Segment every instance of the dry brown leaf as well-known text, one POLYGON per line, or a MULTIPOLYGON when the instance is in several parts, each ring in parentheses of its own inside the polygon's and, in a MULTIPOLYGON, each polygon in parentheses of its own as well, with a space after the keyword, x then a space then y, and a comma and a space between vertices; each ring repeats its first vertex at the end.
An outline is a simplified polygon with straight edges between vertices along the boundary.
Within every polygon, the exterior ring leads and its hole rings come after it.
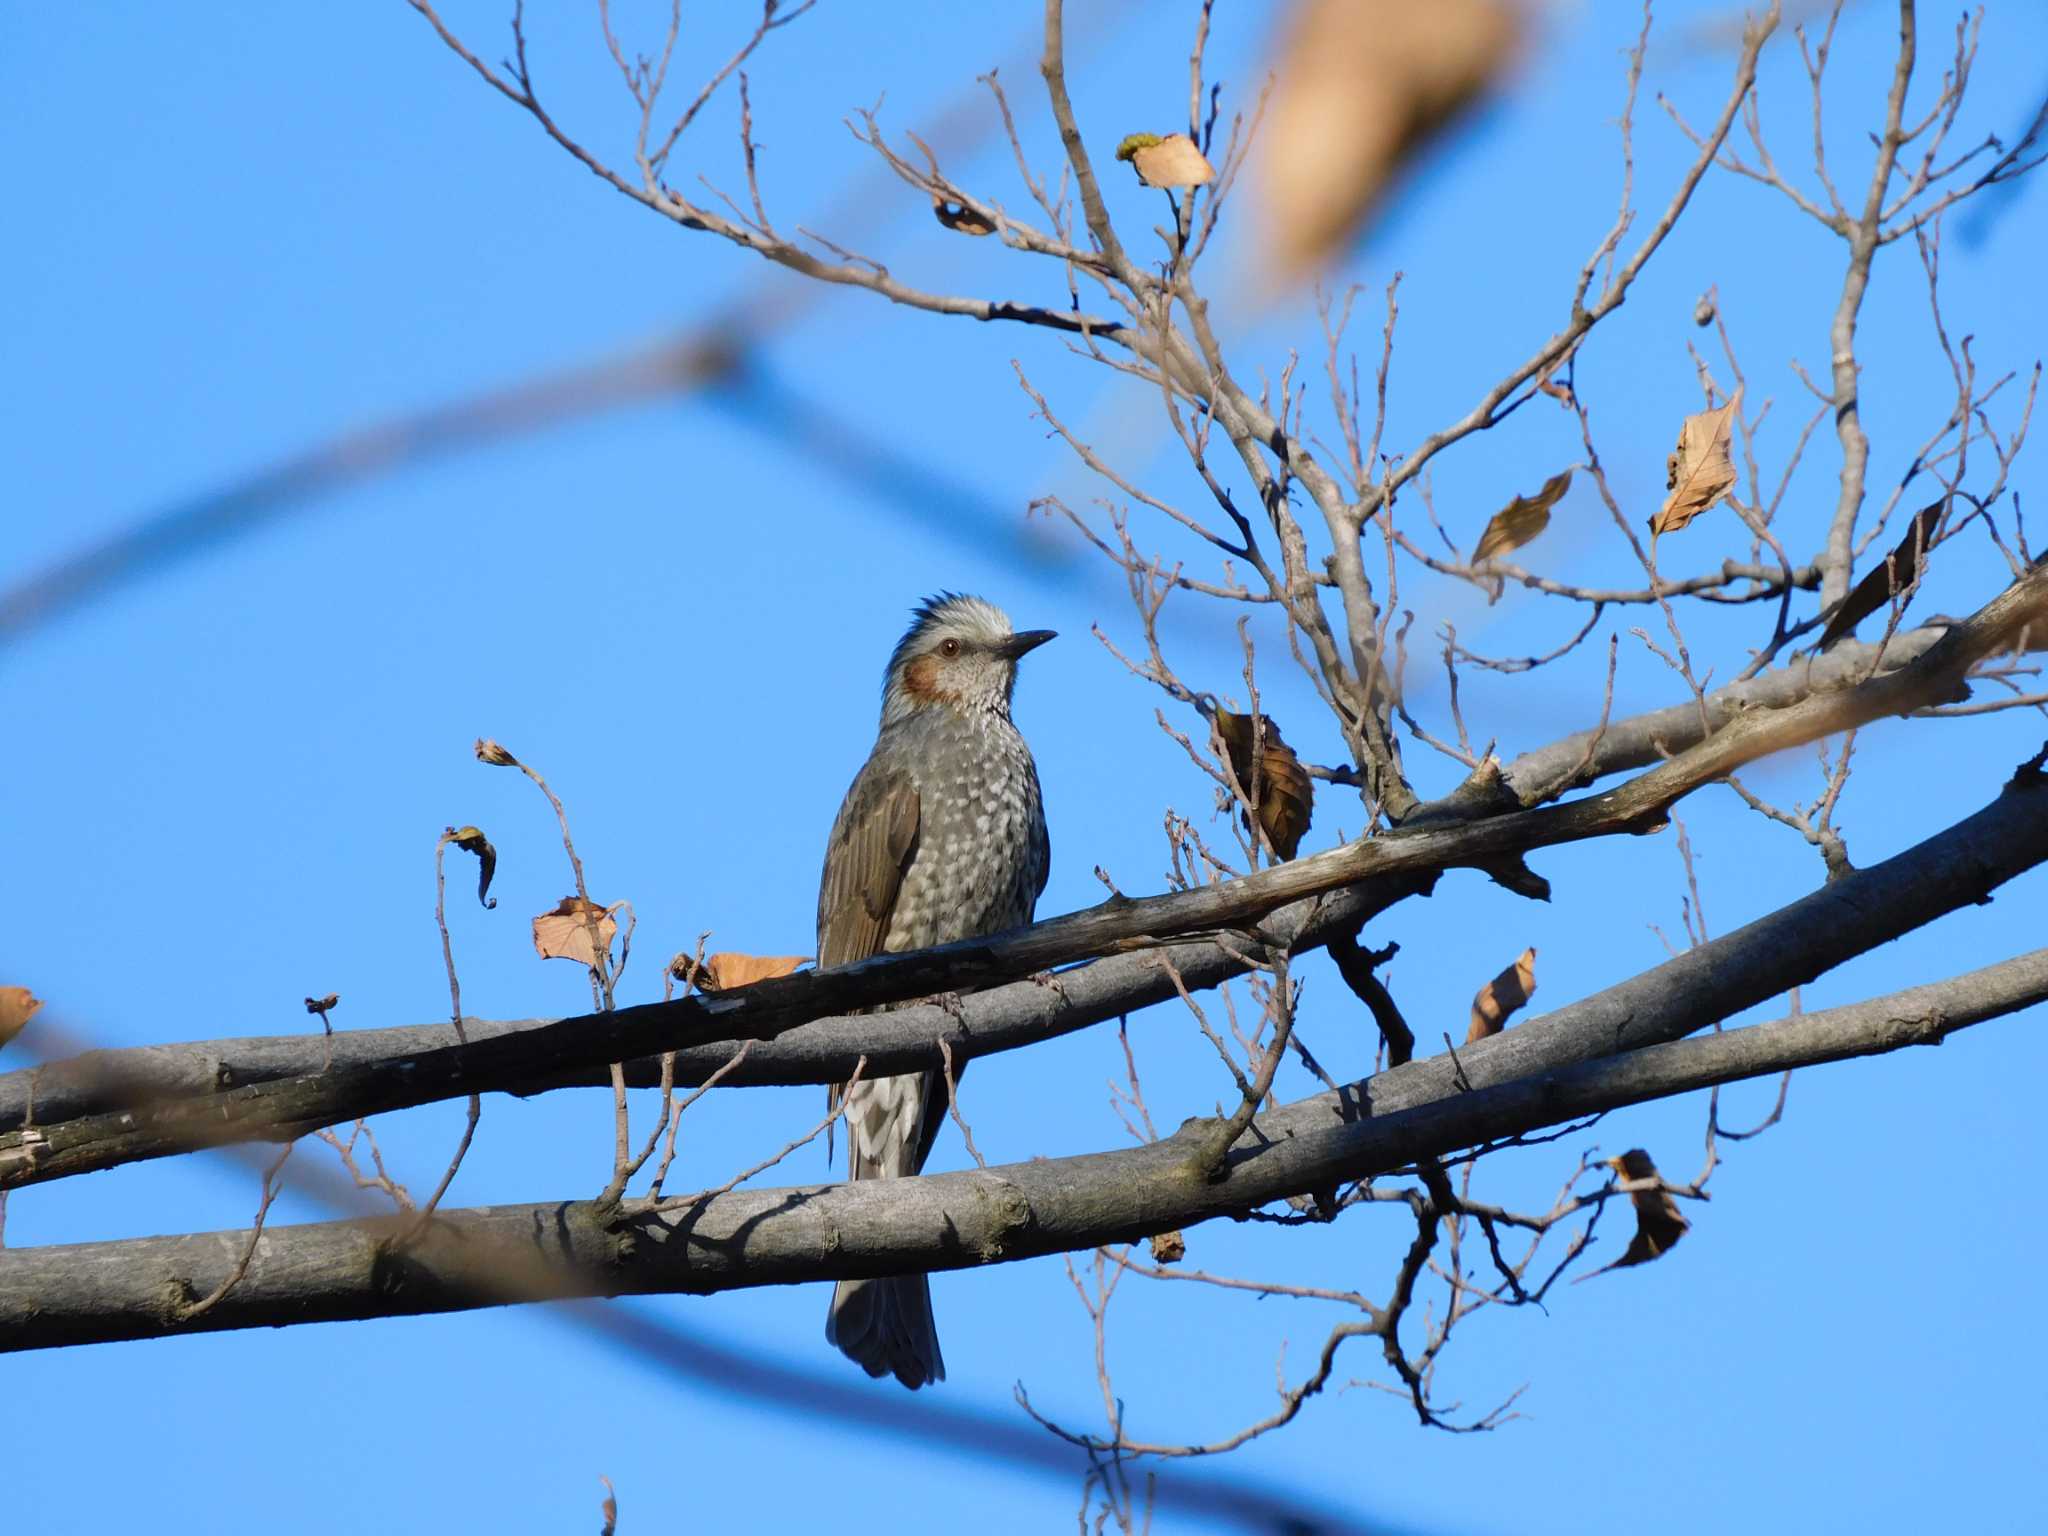
POLYGON ((711 974, 715 990, 726 990, 745 986, 758 981, 787 975, 811 961, 811 956, 760 956, 736 952, 719 952, 707 957, 706 968, 711 974))
POLYGON ((1867 572, 1847 596, 1825 628, 1817 648, 1823 652, 1853 631, 1857 624, 1890 601, 1895 592, 1904 592, 1912 583, 1929 548, 1946 501, 1938 501, 1916 513, 1906 535, 1885 560, 1867 572))
POLYGON ((478 738, 474 747, 475 754, 479 761, 492 766, 519 766, 518 761, 511 753, 493 740, 485 738, 478 738))
MULTIPOLYGON (((1278 857, 1285 860, 1294 858, 1311 821, 1313 810, 1312 781, 1270 717, 1262 716, 1259 786, 1259 822, 1278 857)), ((1252 756, 1255 736, 1252 717, 1217 709, 1213 716, 1216 733, 1224 745, 1236 783, 1247 794, 1252 793, 1252 756)))
POLYGON ((0 986, 0 1047, 4 1045, 22 1031, 28 1021, 42 1006, 41 1000, 33 996, 28 988, 19 986, 0 986))
POLYGON ((1741 397, 1741 389, 1722 406, 1684 418, 1677 446, 1667 460, 1667 500, 1649 524, 1652 537, 1681 530, 1700 514, 1710 509, 1732 491, 1738 478, 1731 456, 1732 421, 1741 397))
POLYGON ((1349 246, 1406 162, 1501 76, 1520 30, 1517 7, 1505 0, 1306 0, 1273 10, 1293 18, 1281 45, 1272 100, 1259 138, 1262 156, 1261 188, 1268 216, 1260 221, 1269 267, 1281 281, 1296 281, 1338 256, 1349 246))
POLYGON ((1518 959, 1480 989, 1473 1001, 1466 1043, 1471 1043, 1502 1031, 1510 1015, 1527 1003, 1536 988, 1534 963, 1537 951, 1532 947, 1524 950, 1518 959))
POLYGON ((1163 1265, 1177 1263, 1184 1259, 1186 1252, 1186 1245, 1183 1232, 1177 1229, 1153 1235, 1149 1241, 1154 1262, 1163 1265))
POLYGON ((974 237, 986 236, 994 233, 996 227, 993 222, 964 204, 954 205, 934 195, 933 206, 935 217, 946 228, 974 237))
POLYGON ((718 952, 705 957, 701 965, 689 955, 677 954, 670 968, 675 979, 705 992, 722 991, 789 974, 812 960, 811 956, 759 956, 738 952, 718 952))
POLYGON ((1186 133, 1163 136, 1142 133, 1127 136, 1117 147, 1116 159, 1130 161, 1143 183, 1156 188, 1193 187, 1213 182, 1216 174, 1214 168, 1186 133))
MULTIPOLYGON (((1613 1263, 1579 1278, 1585 1280, 1614 1269, 1648 1262, 1667 1252, 1689 1229, 1689 1222, 1680 1212, 1673 1197, 1661 1187, 1630 1192, 1637 1219, 1637 1230, 1623 1255, 1613 1263)), ((1658 1179, 1658 1171, 1647 1151, 1636 1148, 1606 1162, 1620 1178, 1631 1181, 1658 1179)))
POLYGON ((488 898, 488 891, 494 875, 497 856, 493 846, 479 828, 472 824, 459 828, 449 828, 444 835, 454 845, 477 856, 479 860, 478 900, 485 909, 494 909, 498 902, 493 898, 488 898))
POLYGON ((569 959, 594 968, 598 963, 600 949, 607 953, 616 931, 616 922, 605 907, 573 895, 564 897, 555 909, 532 919, 534 945, 540 957, 569 959), (593 922, 596 929, 595 945, 591 931, 593 922))
POLYGON ((1476 565, 1496 555, 1510 552, 1528 543, 1541 533, 1549 522, 1551 510, 1569 487, 1573 471, 1568 469, 1547 480, 1534 496, 1517 496, 1488 522, 1471 558, 1471 564, 1476 565))

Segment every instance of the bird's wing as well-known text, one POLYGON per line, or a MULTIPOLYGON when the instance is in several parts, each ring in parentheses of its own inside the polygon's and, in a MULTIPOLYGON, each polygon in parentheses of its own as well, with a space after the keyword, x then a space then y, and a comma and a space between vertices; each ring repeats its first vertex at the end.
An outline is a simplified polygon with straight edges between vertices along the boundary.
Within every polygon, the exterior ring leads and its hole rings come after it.
POLYGON ((850 788, 830 835, 821 883, 818 913, 818 965, 828 967, 868 958, 881 950, 906 872, 917 847, 921 803, 914 782, 901 771, 880 769, 872 758, 850 788))
MULTIPOLYGON (((1027 914, 1026 921, 1035 919, 1035 905, 1049 881, 1050 869, 1050 843, 1047 819, 1043 813, 1041 796, 1041 809, 1036 821, 1035 832, 1037 847, 1037 865, 1038 871, 1036 887, 1031 894, 1031 909, 1027 914)), ((1037 788, 1035 764, 1032 771, 1033 787, 1037 788)))

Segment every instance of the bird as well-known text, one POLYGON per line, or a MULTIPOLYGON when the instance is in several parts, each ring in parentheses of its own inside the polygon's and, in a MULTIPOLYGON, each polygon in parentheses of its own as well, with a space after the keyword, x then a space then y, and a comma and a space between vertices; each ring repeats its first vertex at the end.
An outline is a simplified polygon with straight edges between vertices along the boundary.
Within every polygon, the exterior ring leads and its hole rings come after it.
MULTIPOLYGON (((1019 660, 1055 636, 1052 630, 1015 631, 1004 611, 982 598, 947 592, 925 600, 890 656, 884 676, 879 730, 872 751, 845 796, 829 836, 819 894, 817 956, 821 968, 990 934, 1029 923, 1049 874, 1050 846, 1036 764, 1010 713, 1019 660)), ((839 1281, 827 1317, 826 1338, 873 1377, 893 1376, 911 1390, 946 1377, 925 1274, 839 1281)), ((832 1086, 831 1103, 845 1111, 850 1179, 912 1177, 922 1170, 948 1109, 940 1073, 928 1070, 832 1086)))

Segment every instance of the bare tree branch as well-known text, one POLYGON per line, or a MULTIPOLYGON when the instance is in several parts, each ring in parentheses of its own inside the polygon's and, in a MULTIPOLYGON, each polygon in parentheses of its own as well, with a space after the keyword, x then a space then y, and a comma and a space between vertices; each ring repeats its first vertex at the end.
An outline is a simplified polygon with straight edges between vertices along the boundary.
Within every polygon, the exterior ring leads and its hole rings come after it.
POLYGON ((1420 815, 1399 831, 1279 865, 1236 880, 1138 900, 1120 899, 1002 935, 756 983, 735 992, 607 1012, 503 1037, 450 1046, 396 1063, 364 1064, 227 1091, 202 1100, 159 1103, 41 1128, 29 1144, 23 1131, 0 1132, 0 1189, 237 1140, 286 1138, 344 1120, 466 1093, 509 1089, 535 1076, 721 1041, 771 1037, 824 1015, 1025 976, 1058 964, 1195 934, 1257 924, 1284 905, 1372 881, 1382 902, 1408 892, 1407 881, 1459 865, 1484 867, 1531 849, 1656 826, 1676 800, 1760 757, 1880 718, 1955 699, 1970 666, 1987 655, 2024 642, 2048 623, 2048 566, 2032 571, 1904 667, 1785 707, 1741 713, 1704 740, 1614 789, 1564 804, 1462 822, 1473 810, 1452 797, 1440 816, 1420 815))
MULTIPOLYGON (((1355 1118, 1356 1098, 1324 1094, 1259 1117, 1250 1143, 1232 1153, 1225 1181, 1188 1177, 1211 1126, 1198 1120, 1159 1142, 1108 1152, 906 1179, 733 1192, 700 1202, 548 1203, 443 1213, 418 1241, 400 1251, 390 1246, 405 1217, 273 1228, 244 1277, 208 1311, 181 1325, 168 1302, 217 1289, 248 1243, 240 1232, 13 1250, 0 1255, 0 1349, 17 1350, 235 1328, 427 1313, 571 1296, 679 1293, 971 1267, 1133 1239, 1232 1215, 1301 1191, 1395 1171, 1413 1163, 1621 1106, 1800 1067, 1938 1042, 1950 1032, 2048 999, 2048 951, 2039 951, 1949 981, 1847 1007, 1650 1047, 1437 1097, 1355 1118)), ((1513 1030, 1463 1054, 1474 1060, 1513 1037, 1513 1030)), ((1667 1009, 1685 1012, 1685 994, 1666 990, 1667 1009)))

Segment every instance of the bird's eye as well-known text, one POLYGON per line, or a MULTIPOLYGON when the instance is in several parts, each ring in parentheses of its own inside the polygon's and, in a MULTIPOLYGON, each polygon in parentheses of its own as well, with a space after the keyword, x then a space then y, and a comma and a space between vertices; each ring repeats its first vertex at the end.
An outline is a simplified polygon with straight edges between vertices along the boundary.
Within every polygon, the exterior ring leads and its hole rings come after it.
POLYGON ((955 638, 947 638, 940 643, 939 650, 940 654, 948 658, 957 657, 961 650, 961 642, 955 638))

